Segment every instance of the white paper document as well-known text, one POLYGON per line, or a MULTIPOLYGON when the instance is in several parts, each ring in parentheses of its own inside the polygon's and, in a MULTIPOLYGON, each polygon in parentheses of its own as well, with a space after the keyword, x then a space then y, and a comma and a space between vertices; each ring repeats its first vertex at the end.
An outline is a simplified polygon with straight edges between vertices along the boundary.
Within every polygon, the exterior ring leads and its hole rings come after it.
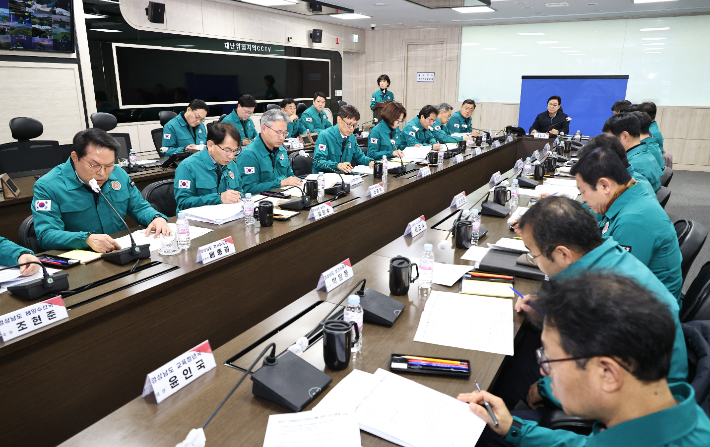
POLYGON ((425 146, 415 147, 417 146, 407 147, 403 150, 405 159, 418 160, 422 160, 427 157, 427 154, 432 150, 432 146, 429 145, 425 146))
MULTIPOLYGON (((0 278, 0 293, 6 292, 8 287, 14 286, 29 281, 41 278, 43 277, 43 271, 41 270, 37 273, 33 275, 26 277, 20 276, 20 268, 1 271, 0 274, 4 275, 0 278), (13 273, 6 273, 11 272, 13 273)), ((60 269, 55 269, 47 267, 45 268, 49 274, 53 274, 60 271, 60 269)))
POLYGON ((543 181, 543 185, 560 186, 568 188, 577 188, 577 183, 576 179, 567 179, 554 178, 550 179, 546 179, 543 181))
POLYGON ((353 168, 353 173, 366 174, 374 174, 374 168, 371 168, 367 165, 358 165, 353 168))
POLYGON ((316 411, 307 411, 298 413, 270 415, 265 436, 263 447, 331 447, 335 446, 346 447, 361 447, 361 440, 359 426, 354 416, 342 412, 324 413, 316 411))
POLYGON ((514 223, 512 222, 517 222, 522 216, 524 214, 529 210, 529 207, 517 207, 510 217, 509 217, 507 221, 508 225, 510 225, 514 223))
POLYGON ((462 260, 467 260, 479 263, 488 252, 490 248, 479 246, 473 246, 467 250, 461 257, 462 260))
POLYGON ((488 244, 489 248, 523 254, 524 253, 528 253, 529 251, 525 246, 524 242, 520 239, 505 238, 501 238, 494 244, 488 244))
POLYGON ((242 201, 237 203, 231 204, 207 205, 188 209, 183 211, 187 219, 216 224, 220 225, 238 219, 244 217, 242 201))
MULTIPOLYGON (((134 239, 137 245, 149 244, 150 246, 149 250, 152 251, 159 250, 161 246, 160 237, 154 238, 155 233, 151 232, 149 236, 145 237, 145 230, 138 230, 132 233, 134 239)), ((190 225, 190 238, 193 240, 212 231, 211 229, 198 227, 190 225)), ((131 245, 130 237, 128 235, 115 239, 122 248, 130 247, 131 245)), ((172 223, 168 224, 173 235, 177 234, 176 224, 172 223)))
MULTIPOLYGON (((435 262, 434 265, 432 283, 449 287, 453 286, 464 274, 474 269, 474 266, 469 265, 445 264, 435 262)), ((412 263, 416 263, 419 267, 420 263, 419 258, 410 258, 412 263)))
POLYGON ((414 341, 492 353, 510 355, 514 355, 514 343, 513 310, 510 299, 442 292, 432 292, 421 317, 414 341))

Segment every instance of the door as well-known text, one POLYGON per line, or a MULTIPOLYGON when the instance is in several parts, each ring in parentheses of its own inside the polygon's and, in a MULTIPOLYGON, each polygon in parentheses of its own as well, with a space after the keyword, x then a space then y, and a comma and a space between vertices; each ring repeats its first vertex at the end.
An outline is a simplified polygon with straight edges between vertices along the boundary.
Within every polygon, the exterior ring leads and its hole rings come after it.
POLYGON ((443 96, 445 52, 445 46, 443 42, 433 44, 407 44, 406 89, 406 96, 404 104, 407 111, 407 122, 416 116, 424 105, 436 105, 447 100, 443 96), (434 73, 433 82, 418 82, 418 73, 434 73))

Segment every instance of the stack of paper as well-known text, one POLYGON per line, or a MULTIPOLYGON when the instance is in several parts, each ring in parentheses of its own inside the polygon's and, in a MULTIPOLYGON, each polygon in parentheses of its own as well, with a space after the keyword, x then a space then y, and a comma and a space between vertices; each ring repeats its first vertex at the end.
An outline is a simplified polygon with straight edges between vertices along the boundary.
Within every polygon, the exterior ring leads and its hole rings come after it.
POLYGON ((468 133, 462 133, 458 132, 460 133, 452 133, 451 136, 456 137, 463 137, 469 135, 468 133))
POLYGON ((319 413, 338 412, 353 414, 361 429, 395 444, 407 447, 431 447, 475 446, 485 426, 485 422, 471 411, 466 403, 382 369, 378 369, 374 374, 354 370, 329 392, 315 408, 319 413))
MULTIPOLYGON (((341 183, 341 175, 345 183, 349 184, 354 177, 355 179, 355 175, 342 174, 340 175, 334 173, 324 172, 325 182, 325 188, 329 188, 333 187, 337 183, 341 183)), ((317 180, 319 174, 309 174, 305 180, 317 180)))
POLYGON ((322 413, 317 411, 305 411, 300 413, 270 415, 265 436, 263 447, 330 447, 334 446, 351 447, 361 447, 361 440, 359 428, 356 418, 348 414, 337 412, 322 413))
POLYGON ((60 254, 61 257, 78 260, 83 264, 86 264, 95 261, 101 257, 101 253, 96 252, 87 250, 74 250, 60 254))
MULTIPOLYGON (((460 265, 439 263, 435 262, 434 265, 432 283, 450 287, 451 287, 466 273, 474 269, 469 265, 460 265)), ((420 263, 419 258, 410 258, 411 262, 416 263, 419 267, 420 263)))
POLYGON ((544 185, 539 185, 534 189, 520 188, 519 194, 523 196, 536 197, 540 197, 541 194, 545 193, 549 195, 558 195, 570 198, 574 200, 579 195, 579 191, 576 187, 569 187, 553 185, 543 184, 544 185))
POLYGON ((513 356, 514 350, 513 338, 514 333, 513 320, 513 308, 510 300, 477 295, 474 300, 470 296, 456 293, 433 292, 427 302, 413 341, 513 356))
POLYGON ((490 248, 479 246, 471 246, 461 257, 462 261, 463 260, 475 261, 473 262, 479 263, 488 252, 490 248))
POLYGON ((281 192, 286 195, 288 195, 293 198, 297 198, 302 196, 303 192, 301 188, 293 186, 287 186, 282 188, 281 187, 281 192))
POLYGON ((374 169, 369 167, 369 165, 358 165, 354 167, 352 172, 354 173, 365 174, 372 174, 374 173, 374 169))
POLYGON ((521 239, 501 238, 494 244, 488 244, 489 248, 500 250, 513 252, 518 253, 528 253, 529 251, 526 247, 524 243, 521 239))
MULTIPOLYGON (((161 240, 159 235, 156 239, 155 236, 155 232, 151 232, 150 236, 145 237, 145 230, 138 230, 132 233, 134 239, 137 245, 150 244, 149 250, 153 251, 161 249, 161 240)), ((211 229, 189 225, 190 233, 190 238, 193 240, 206 234, 212 231, 211 229)), ((128 235, 115 239, 122 248, 131 247, 131 242, 130 237, 128 235)), ((173 235, 177 235, 177 229, 176 224, 172 223, 168 224, 173 235)))
POLYGON ((509 217, 507 221, 508 225, 510 225, 514 222, 516 222, 521 218, 523 214, 529 210, 529 207, 517 207, 510 217, 509 217))
POLYGON ((239 202, 240 203, 229 204, 209 205, 183 210, 187 219, 216 224, 220 225, 243 217, 243 203, 239 202))
MULTIPOLYGON (((43 270, 35 274, 27 277, 20 276, 20 267, 15 269, 11 269, 0 272, 0 293, 6 292, 8 287, 14 286, 29 281, 41 278, 43 277, 43 270)), ((49 274, 51 274, 61 271, 58 269, 47 268, 46 269, 49 274)), ((0 268, 4 268, 6 266, 0 266, 0 268)))
POLYGON ((432 146, 426 145, 428 146, 412 147, 407 147, 403 150, 405 159, 418 160, 422 160, 426 158, 428 153, 432 150, 432 146))
POLYGON ((554 178, 550 179, 546 179, 543 181, 543 185, 560 186, 568 188, 576 188, 577 184, 576 179, 567 179, 554 178))
POLYGON ((462 283, 462 287, 460 293, 483 296, 507 298, 515 298, 514 291, 510 288, 510 284, 505 282, 497 282, 481 280, 464 280, 462 283))

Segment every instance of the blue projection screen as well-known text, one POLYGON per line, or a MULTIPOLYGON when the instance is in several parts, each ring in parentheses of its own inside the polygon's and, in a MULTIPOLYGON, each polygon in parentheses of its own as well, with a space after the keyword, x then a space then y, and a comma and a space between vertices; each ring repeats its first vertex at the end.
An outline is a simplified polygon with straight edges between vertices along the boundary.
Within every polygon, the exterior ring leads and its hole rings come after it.
POLYGON ((612 115, 611 108, 616 101, 625 99, 629 76, 522 76, 522 82, 518 125, 527 131, 533 123, 537 115, 545 111, 547 107, 547 101, 550 96, 556 95, 562 97, 562 110, 572 119, 570 123, 570 133, 574 134, 577 130, 581 130, 583 134, 593 136, 601 133, 604 122, 612 115))

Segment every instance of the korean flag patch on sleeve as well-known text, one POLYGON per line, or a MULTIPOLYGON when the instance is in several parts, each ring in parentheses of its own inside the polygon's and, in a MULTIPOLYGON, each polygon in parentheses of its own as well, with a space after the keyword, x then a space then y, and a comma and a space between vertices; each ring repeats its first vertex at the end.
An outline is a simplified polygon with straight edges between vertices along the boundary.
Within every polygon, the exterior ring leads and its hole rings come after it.
POLYGON ((305 120, 307 122, 312 122, 312 118, 308 117, 306 117, 305 120))
POLYGON ((244 170, 245 174, 254 174, 255 172, 255 168, 253 167, 244 167, 244 170))
POLYGON ((36 200, 35 203, 35 210, 38 211, 51 211, 51 207, 52 203, 51 200, 36 200))
POLYGON ((191 181, 187 180, 179 180, 178 184, 178 188, 183 189, 189 189, 190 187, 191 181))
POLYGON ((410 136, 414 136, 416 135, 414 131, 410 131, 409 134, 410 136))
POLYGON ((326 151, 326 145, 324 144, 319 144, 318 147, 318 149, 322 151, 326 151))
POLYGON ((171 139, 171 134, 167 133, 165 133, 163 137, 164 139, 169 140, 171 139))
POLYGON ((374 98, 375 97, 371 98, 371 102, 375 102, 377 100, 374 98))
POLYGON ((371 138, 370 141, 371 143, 376 144, 378 143, 378 139, 376 138, 371 138))
POLYGON ((460 127, 459 124, 454 124, 454 127, 459 128, 460 127))

